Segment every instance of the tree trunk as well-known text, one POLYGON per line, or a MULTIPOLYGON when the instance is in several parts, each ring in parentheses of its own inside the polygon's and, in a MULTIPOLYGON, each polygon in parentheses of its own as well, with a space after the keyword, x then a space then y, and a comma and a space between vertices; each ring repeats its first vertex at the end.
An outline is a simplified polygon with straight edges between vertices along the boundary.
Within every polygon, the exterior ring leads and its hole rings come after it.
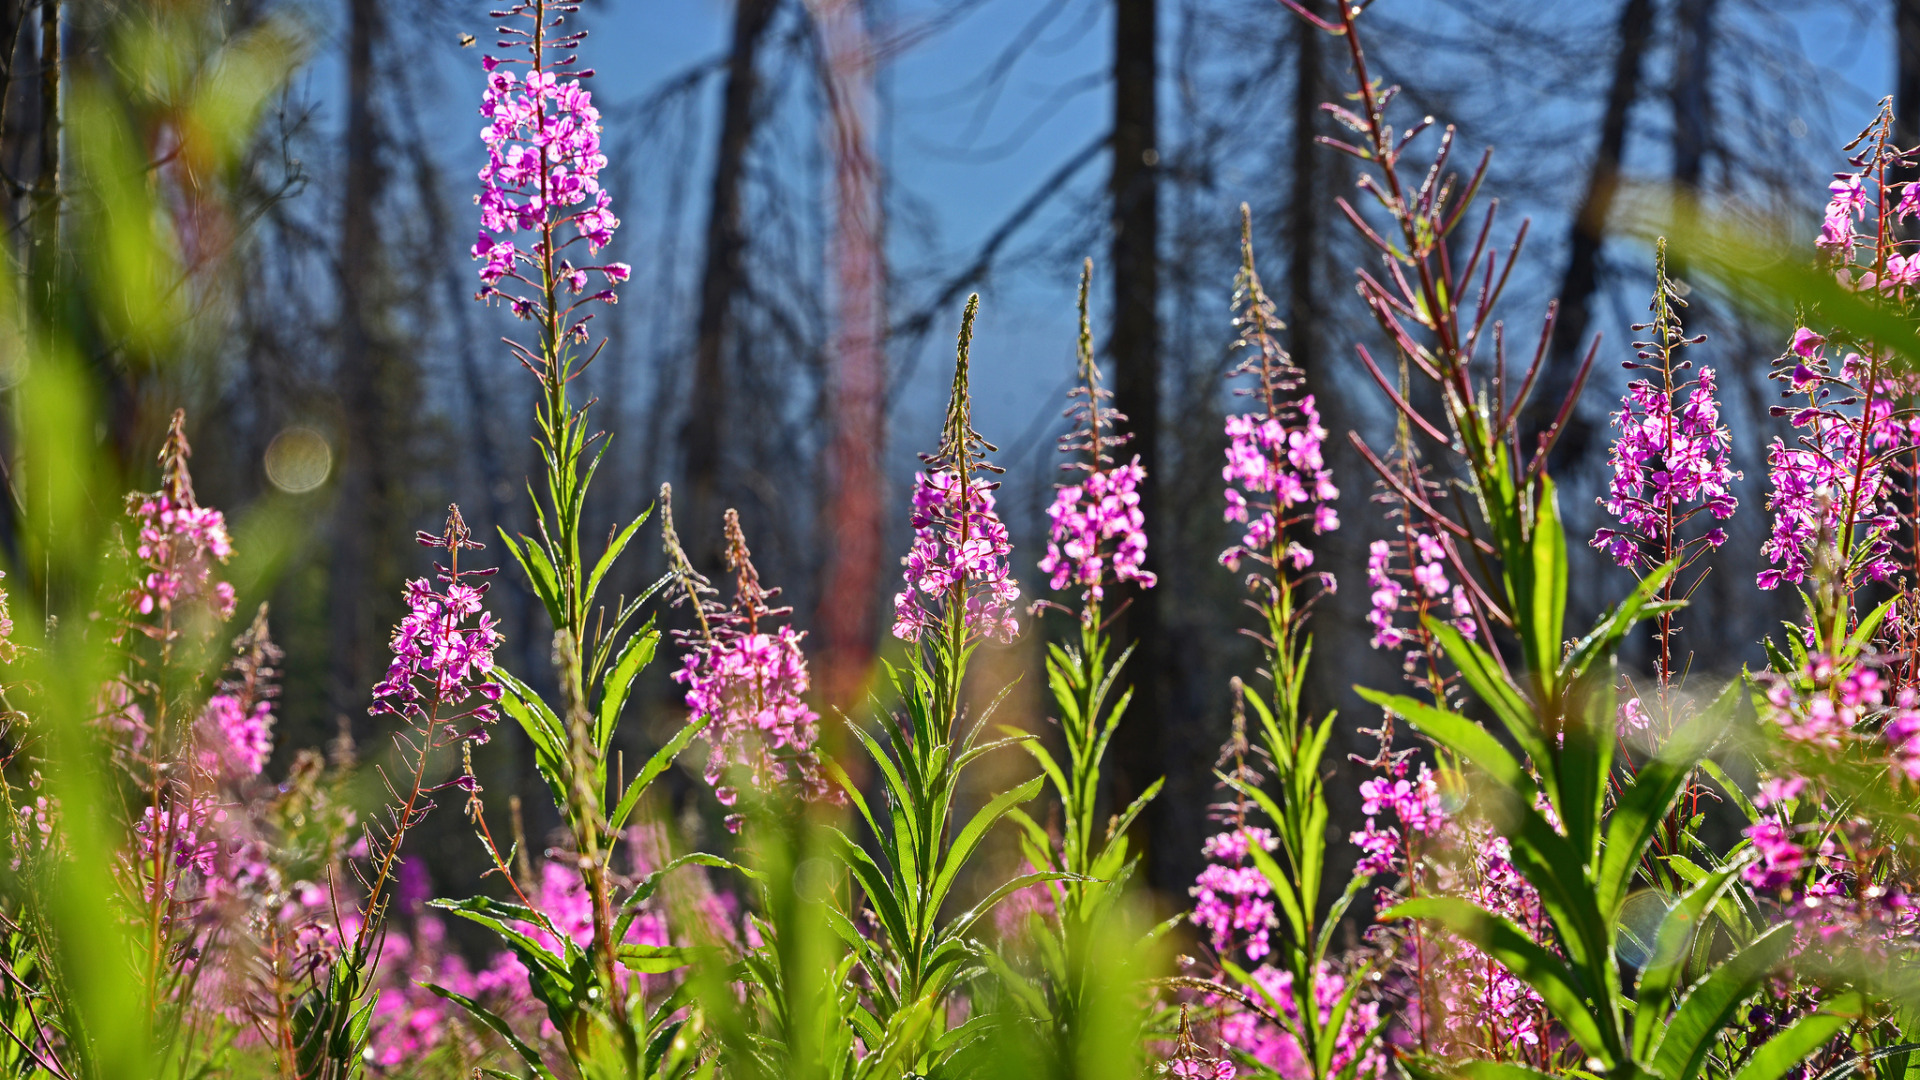
MULTIPOLYGON (((1322 246, 1320 225, 1326 201, 1320 196, 1319 167, 1324 149, 1313 140, 1325 95, 1323 72, 1323 32, 1304 19, 1293 19, 1296 58, 1291 165, 1292 180, 1287 219, 1289 262, 1287 322, 1291 331, 1288 338, 1292 360, 1312 377, 1319 370, 1317 309, 1314 290, 1314 261, 1322 246)), ((1304 7, 1317 17, 1325 17, 1325 0, 1305 0, 1304 7)))
MULTIPOLYGON (((1644 56, 1654 22, 1652 0, 1625 0, 1621 7, 1616 35, 1617 51, 1600 126, 1601 133, 1584 192, 1573 219, 1568 245, 1568 259, 1559 292, 1560 304, 1544 372, 1524 415, 1521 454, 1530 455, 1573 387, 1577 375, 1592 304, 1599 285, 1599 259, 1618 182, 1632 108, 1640 93, 1644 56)), ((1582 459, 1593 437, 1592 425, 1575 411, 1559 440, 1551 460, 1558 465, 1582 459)))
POLYGON ((820 689, 829 703, 849 704, 864 691, 876 650, 886 499, 881 457, 886 444, 885 279, 880 172, 871 141, 876 112, 873 53, 860 0, 810 0, 823 48, 831 159, 835 173, 835 220, 831 256, 837 314, 829 355, 831 438, 827 454, 827 495, 819 530, 827 545, 816 625, 821 637, 820 689))
MULTIPOLYGON (((1894 0, 1897 44, 1897 64, 1895 97, 1896 119, 1896 144, 1902 147, 1912 147, 1920 143, 1920 0, 1894 0)), ((1908 180, 1920 179, 1920 167, 1910 166, 1906 171, 1908 180)))
POLYGON ((379 401, 375 349, 368 323, 369 260, 376 247, 374 212, 380 182, 372 104, 375 77, 374 55, 381 30, 379 0, 348 0, 346 160, 338 254, 339 346, 337 381, 340 397, 339 451, 341 472, 336 504, 329 588, 332 646, 332 705, 339 716, 354 717, 362 713, 370 671, 367 591, 375 478, 379 401))
POLYGON ((700 568, 711 574, 721 565, 721 537, 717 502, 728 405, 725 351, 730 342, 733 304, 743 282, 745 239, 742 227, 742 186, 747 156, 757 119, 758 82, 756 64, 759 46, 778 6, 777 0, 737 0, 705 239, 705 261, 701 278, 692 395, 682 432, 688 510, 679 528, 700 568))
POLYGON ((1675 185, 1686 195, 1698 196, 1712 132, 1711 69, 1714 25, 1720 0, 1678 0, 1674 67, 1671 100, 1673 124, 1672 149, 1673 153, 1672 176, 1675 185))
MULTIPOLYGON (((1112 169, 1109 183, 1113 328, 1108 348, 1114 371, 1114 406, 1127 416, 1132 439, 1121 453, 1138 455, 1147 473, 1138 490, 1149 536, 1146 567, 1157 572, 1168 533, 1162 528, 1159 497, 1160 331, 1159 324, 1157 90, 1157 0, 1115 0, 1112 169)), ((1115 626, 1121 641, 1136 647, 1127 671, 1135 690, 1119 736, 1114 798, 1122 806, 1166 772, 1171 746, 1164 717, 1168 686, 1163 672, 1167 660, 1158 599, 1154 590, 1141 590, 1115 626)), ((1169 892, 1184 884, 1171 880, 1169 861, 1159 853, 1179 845, 1165 796, 1145 812, 1147 874, 1151 884, 1169 892)))

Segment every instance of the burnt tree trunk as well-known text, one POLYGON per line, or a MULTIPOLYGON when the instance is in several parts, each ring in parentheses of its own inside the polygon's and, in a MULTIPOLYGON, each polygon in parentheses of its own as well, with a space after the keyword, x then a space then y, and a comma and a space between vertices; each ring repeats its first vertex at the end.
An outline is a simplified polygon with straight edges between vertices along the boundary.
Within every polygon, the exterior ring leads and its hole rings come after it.
MULTIPOLYGON (((1600 125, 1600 136, 1580 203, 1574 214, 1569 237, 1567 261, 1558 293, 1560 302, 1544 372, 1523 416, 1522 455, 1530 455, 1575 384, 1593 301, 1599 287, 1599 260, 1618 183, 1632 109, 1641 91, 1644 57, 1654 24, 1653 0, 1625 0, 1621 7, 1615 36, 1617 48, 1600 125)), ((1551 456, 1555 465, 1582 459, 1594 436, 1591 423, 1574 411, 1551 456)))
POLYGON ((1673 124, 1672 143, 1672 179, 1681 192, 1689 196, 1698 196, 1713 129, 1711 89, 1712 48, 1719 0, 1678 0, 1671 107, 1673 124))
POLYGON ((705 238, 705 260, 701 276, 692 393, 682 433, 688 511, 679 527, 701 569, 712 574, 721 562, 718 499, 727 410, 726 350, 731 339, 733 305, 743 283, 746 238, 742 226, 742 190, 747 157, 757 119, 758 81, 756 64, 759 46, 778 6, 778 0, 738 0, 735 10, 705 238))
MULTIPOLYGON (((1896 143, 1905 149, 1920 144, 1920 0, 1894 0, 1897 47, 1897 64, 1895 98, 1896 120, 1896 143)), ((1920 167, 1908 167, 1906 180, 1920 179, 1920 167)))
POLYGON ((378 245, 374 217, 380 177, 373 107, 376 46, 381 33, 379 0, 349 0, 345 166, 337 264, 339 295, 337 381, 340 408, 339 449, 341 474, 337 495, 329 586, 331 630, 331 687, 334 711, 345 718, 360 714, 370 670, 367 594, 377 455, 375 445, 380 429, 376 347, 369 324, 370 255, 378 245))
MULTIPOLYGON (((1139 455, 1147 475, 1138 488, 1148 536, 1162 538, 1161 545, 1149 544, 1146 566, 1157 573, 1167 532, 1161 527, 1159 476, 1160 353, 1158 240, 1159 236, 1157 120, 1157 0, 1114 0, 1112 168, 1110 178, 1110 264, 1113 284, 1112 332, 1108 347, 1114 374, 1114 406, 1127 416, 1131 440, 1121 453, 1139 455)), ((1123 806, 1166 771, 1172 741, 1166 725, 1166 653, 1160 608, 1154 590, 1141 590, 1115 626, 1121 642, 1136 648, 1126 672, 1135 692, 1119 733, 1114 798, 1123 806)), ((1157 889, 1172 890, 1180 884, 1170 879, 1168 859, 1160 854, 1181 842, 1168 834, 1171 818, 1167 804, 1179 794, 1172 789, 1145 812, 1147 878, 1157 889)))
POLYGON ((857 698, 866 684, 877 646, 880 583, 883 570, 885 487, 881 458, 886 444, 885 276, 880 170, 872 145, 876 113, 874 57, 860 0, 814 0, 810 3, 822 42, 835 208, 830 270, 835 284, 835 324, 829 351, 830 442, 827 449, 827 499, 819 520, 826 553, 816 625, 821 637, 820 689, 829 703, 848 704, 857 698))

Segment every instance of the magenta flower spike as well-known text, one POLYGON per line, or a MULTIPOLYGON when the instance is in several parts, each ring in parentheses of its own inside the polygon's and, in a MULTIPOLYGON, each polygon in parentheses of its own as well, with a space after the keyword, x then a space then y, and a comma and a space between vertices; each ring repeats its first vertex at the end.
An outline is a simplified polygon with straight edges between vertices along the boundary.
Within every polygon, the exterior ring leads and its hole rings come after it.
POLYGON ((1048 550, 1038 564, 1055 592, 1079 586, 1084 600, 1083 618, 1093 618, 1109 584, 1133 583, 1144 589, 1157 585, 1157 576, 1144 568, 1148 540, 1138 490, 1147 477, 1138 455, 1116 467, 1112 453, 1132 437, 1115 429, 1128 418, 1106 404, 1113 395, 1101 385, 1101 373, 1094 359, 1088 304, 1093 261, 1084 262, 1079 293, 1078 384, 1069 392, 1069 405, 1064 415, 1074 421, 1073 429, 1059 439, 1059 450, 1074 459, 1060 467, 1076 478, 1059 486, 1048 512, 1050 528, 1048 550))
POLYGON ((903 564, 904 589, 894 597, 894 636, 910 643, 943 639, 956 652, 981 638, 1010 643, 1018 633, 1017 604, 1021 591, 1011 572, 1011 541, 994 505, 998 483, 987 478, 1002 471, 984 457, 997 449, 972 428, 968 375, 971 338, 978 307, 978 294, 971 296, 964 311, 958 343, 955 376, 939 451, 921 457, 927 468, 915 475, 910 520, 915 536, 903 564))
MULTIPOLYGON (((1253 262, 1248 211, 1243 207, 1243 262, 1235 287, 1234 304, 1240 336, 1235 346, 1249 351, 1229 377, 1250 376, 1255 385, 1235 389, 1235 395, 1255 398, 1255 410, 1226 418, 1225 520, 1245 525, 1242 538, 1219 555, 1219 562, 1234 571, 1249 557, 1282 579, 1305 572, 1313 563, 1313 551, 1294 538, 1302 525, 1317 536, 1340 527, 1335 503, 1340 494, 1321 451, 1327 436, 1313 394, 1299 394, 1305 376, 1281 347, 1276 334, 1283 328, 1274 305, 1264 291, 1253 262)), ((1322 575, 1321 581, 1331 589, 1331 575, 1322 575)))
POLYGON ((236 601, 232 585, 214 578, 214 565, 228 561, 234 551, 222 512, 198 505, 187 464, 192 452, 184 434, 185 410, 175 410, 160 457, 163 482, 160 492, 129 497, 128 510, 136 525, 133 553, 145 570, 128 599, 130 609, 142 617, 168 613, 181 606, 198 601, 221 621, 231 616, 236 601))
MULTIPOLYGON (((676 600, 690 600, 697 617, 697 628, 675 633, 687 646, 680 668, 670 677, 685 688, 684 700, 692 716, 707 722, 703 733, 711 748, 704 775, 722 806, 735 806, 739 792, 723 781, 729 768, 745 768, 756 788, 795 782, 807 798, 824 799, 834 796, 817 753, 818 713, 803 700, 810 689, 810 675, 801 644, 805 635, 784 621, 792 609, 773 604, 780 590, 762 586, 735 509, 724 514, 728 569, 735 574, 735 598, 731 607, 711 598, 715 589, 688 561, 673 525, 670 488, 662 488, 660 501, 667 555, 683 592, 676 600)), ((728 829, 738 831, 740 815, 728 815, 728 829)))
POLYGON ((599 175, 609 162, 601 146, 601 117, 582 81, 594 75, 590 69, 578 69, 575 51, 585 31, 553 36, 549 33, 579 4, 520 2, 492 14, 500 20, 498 48, 524 54, 482 57, 488 80, 479 112, 487 121, 480 134, 487 150, 487 164, 479 171, 481 228, 470 254, 481 263, 479 299, 503 299, 517 317, 545 322, 560 336, 586 340, 586 318, 572 319, 584 302, 618 300, 613 287, 627 280, 632 270, 626 263, 590 261, 611 242, 620 220, 611 211, 611 196, 600 186, 599 175), (586 244, 586 259, 567 253, 580 243, 586 244), (604 286, 589 292, 595 274, 604 286))

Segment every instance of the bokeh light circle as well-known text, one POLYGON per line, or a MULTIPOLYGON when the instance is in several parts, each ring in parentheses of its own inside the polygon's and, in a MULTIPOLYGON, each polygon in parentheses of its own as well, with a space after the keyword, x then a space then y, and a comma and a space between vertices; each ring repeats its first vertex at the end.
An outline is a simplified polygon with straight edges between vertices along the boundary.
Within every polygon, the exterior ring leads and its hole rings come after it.
POLYGON ((280 490, 294 494, 312 491, 324 483, 330 474, 332 462, 332 450, 326 438, 314 429, 302 426, 285 428, 272 439, 265 453, 265 467, 269 480, 280 490))

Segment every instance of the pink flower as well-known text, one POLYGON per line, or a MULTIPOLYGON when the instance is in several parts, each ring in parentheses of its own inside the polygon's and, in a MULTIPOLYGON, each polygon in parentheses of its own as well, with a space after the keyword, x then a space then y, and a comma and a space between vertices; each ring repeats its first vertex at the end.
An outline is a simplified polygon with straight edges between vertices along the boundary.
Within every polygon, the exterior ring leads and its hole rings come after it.
POLYGON ((1789 829, 1776 820, 1766 819, 1749 826, 1744 833, 1759 854, 1759 859, 1742 870, 1743 877, 1756 888, 1768 892, 1776 892, 1790 885, 1798 876, 1805 863, 1805 855, 1789 829))
POLYGON ((723 805, 733 806, 737 793, 720 782, 729 766, 748 767, 757 785, 776 783, 794 776, 816 793, 826 786, 815 754, 818 714, 803 701, 810 685, 807 663, 799 645, 804 635, 783 623, 770 633, 727 627, 719 628, 711 644, 699 643, 685 655, 681 669, 671 677, 686 687, 685 700, 693 716, 708 720, 704 733, 711 747, 704 775, 723 805))
POLYGON ((915 475, 912 503, 913 545, 903 562, 906 588, 895 596, 894 636, 905 641, 919 641, 925 632, 941 633, 951 605, 959 602, 965 635, 971 640, 986 637, 1009 643, 1019 633, 1015 612, 1020 590, 1009 569, 1011 545, 1006 528, 995 510, 993 484, 974 474, 964 486, 953 471, 941 470, 915 475))
MULTIPOLYGON (((552 69, 570 66, 581 33, 555 39, 532 3, 512 3, 501 15, 527 19, 526 30, 510 30, 533 56, 524 80, 494 56, 481 58, 488 76, 479 111, 487 122, 481 132, 488 160, 479 172, 481 232, 471 254, 483 264, 481 298, 501 294, 500 281, 510 279, 525 287, 525 292, 507 297, 517 317, 530 318, 544 311, 545 277, 577 294, 584 289, 587 270, 600 270, 612 284, 628 277, 626 264, 575 267, 556 261, 559 252, 583 239, 593 253, 609 244, 620 221, 610 212, 611 198, 599 185, 599 175, 609 162, 601 146, 601 116, 580 80, 592 72, 561 81, 552 69), (538 238, 523 250, 509 236, 520 231, 541 234, 551 226, 558 240, 554 251, 544 251, 538 238)), ((614 301, 610 290, 586 298, 614 301)))
POLYGON ((1239 950, 1251 961, 1258 961, 1270 951, 1269 932, 1278 926, 1269 883, 1257 867, 1248 865, 1250 845, 1257 844, 1265 851, 1273 851, 1279 843, 1270 831, 1252 826, 1210 836, 1203 844, 1203 853, 1212 861, 1198 877, 1188 892, 1196 899, 1190 917, 1194 924, 1207 932, 1214 950, 1223 956, 1239 950))
MULTIPOLYGON (((374 687, 370 714, 398 716, 426 730, 465 720, 474 724, 463 736, 477 742, 487 741, 486 726, 497 720, 501 687, 490 679, 494 652, 503 639, 492 616, 481 609, 487 584, 469 585, 462 580, 479 572, 441 568, 437 578, 444 591, 425 578, 409 581, 404 588, 408 611, 391 634, 392 661, 384 679, 374 687)), ((440 546, 442 538, 422 533, 418 539, 425 546, 440 546)))
MULTIPOLYGON (((1233 568, 1246 553, 1268 553, 1275 547, 1287 526, 1305 522, 1315 534, 1338 529, 1338 515, 1330 504, 1340 496, 1320 451, 1328 432, 1322 425, 1311 394, 1288 406, 1281 417, 1255 413, 1228 417, 1225 425, 1229 441, 1222 476, 1227 483, 1225 519, 1248 524, 1240 543, 1223 554, 1220 560, 1233 568), (1259 499, 1257 508, 1248 496, 1259 499)), ((1298 569, 1311 560, 1292 556, 1298 569)))
MULTIPOLYGON (((1590 546, 1607 551, 1620 566, 1655 567, 1688 543, 1675 534, 1676 527, 1704 508, 1718 521, 1730 517, 1738 505, 1731 486, 1742 475, 1731 467, 1731 436, 1720 419, 1713 368, 1702 368, 1694 381, 1680 383, 1671 395, 1647 379, 1633 380, 1613 421, 1619 433, 1610 451, 1612 478, 1602 506, 1621 523, 1619 529, 1603 528, 1596 532, 1590 546)), ((1725 532, 1714 528, 1697 541, 1716 547, 1725 540, 1725 532)))
POLYGON ((1103 599, 1105 581, 1134 582, 1147 589, 1158 583, 1155 575, 1143 569, 1147 540, 1137 487, 1146 475, 1137 455, 1127 465, 1088 472, 1080 483, 1060 487, 1047 513, 1051 522, 1049 546, 1038 568, 1050 575, 1049 586, 1059 591, 1071 584, 1082 586, 1091 600, 1103 599))

